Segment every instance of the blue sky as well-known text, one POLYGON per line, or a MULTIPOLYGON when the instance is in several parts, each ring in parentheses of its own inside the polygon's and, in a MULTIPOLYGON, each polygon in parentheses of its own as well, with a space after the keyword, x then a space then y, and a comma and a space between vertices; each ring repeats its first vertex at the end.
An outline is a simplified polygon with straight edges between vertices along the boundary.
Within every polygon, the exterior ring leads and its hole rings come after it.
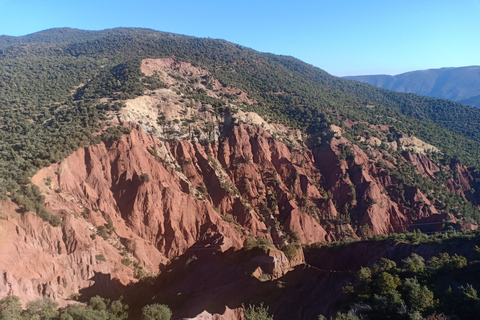
POLYGON ((91 30, 98 30, 117 27, 140 27, 200 37, 220 38, 260 51, 293 56, 338 76, 368 74, 396 74, 413 70, 474 65, 480 65, 480 0, 399 0, 395 1, 359 0, 315 0, 279 1, 264 0, 227 1, 207 0, 200 1, 158 0, 113 1, 109 0, 56 1, 52 0, 0 0, 0 35, 23 35, 55 27, 70 27, 91 30))

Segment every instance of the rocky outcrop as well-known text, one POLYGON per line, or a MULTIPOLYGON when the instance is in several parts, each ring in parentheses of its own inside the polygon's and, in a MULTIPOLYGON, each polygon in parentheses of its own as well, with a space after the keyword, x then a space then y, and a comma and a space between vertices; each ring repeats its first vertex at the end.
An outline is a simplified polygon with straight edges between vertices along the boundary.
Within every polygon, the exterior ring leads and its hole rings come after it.
POLYGON ((238 308, 233 310, 227 307, 224 313, 222 314, 214 313, 216 314, 211 314, 206 311, 206 310, 201 313, 195 317, 193 318, 183 318, 183 320, 232 320, 243 319, 243 313, 242 309, 238 308))
POLYGON ((1 202, 1 213, 8 218, 0 221, 1 236, 0 245, 0 251, 2 255, 0 262, 0 298, 12 295, 19 296, 24 303, 42 297, 52 298, 64 305, 72 298, 85 288, 94 287, 104 294, 112 294, 115 290, 115 284, 111 281, 114 276, 119 284, 126 284, 133 279, 130 270, 120 263, 120 253, 100 237, 95 239, 90 238, 91 233, 86 223, 70 214, 64 214, 62 225, 58 227, 53 227, 32 213, 18 214, 19 208, 11 202, 1 202))
MULTIPOLYGON (((326 233, 317 222, 318 234, 310 230, 308 215, 294 211, 295 203, 288 199, 286 186, 279 188, 283 208, 277 205, 268 216, 262 211, 267 197, 273 190, 274 185, 289 177, 294 166, 284 164, 292 155, 285 146, 260 129, 238 127, 232 130, 232 134, 219 144, 203 144, 184 141, 171 144, 161 142, 134 126, 131 133, 116 141, 78 150, 59 164, 43 169, 32 179, 46 195, 46 206, 53 214, 63 217, 62 228, 52 227, 28 212, 10 223, 21 223, 19 237, 25 244, 25 250, 39 250, 51 260, 60 255, 72 261, 70 270, 65 270, 65 280, 59 272, 59 267, 46 263, 39 270, 42 286, 51 286, 51 294, 34 282, 29 289, 17 290, 13 283, 14 293, 27 300, 37 296, 48 296, 65 299, 92 285, 96 274, 106 275, 111 280, 116 279, 124 284, 135 280, 132 265, 142 267, 145 275, 156 273, 172 258, 180 255, 198 243, 206 243, 221 250, 242 247, 247 238, 264 238, 281 248, 286 242, 287 233, 295 231, 308 242, 323 241, 326 233), (284 223, 285 232, 275 217, 293 212, 293 218, 284 223), (280 172, 276 181, 272 173, 277 170, 280 172), (107 261, 97 259, 102 253, 107 261), (265 138, 255 140, 255 134, 265 138), (74 273, 78 279, 69 279, 74 273), (20 220, 28 218, 35 222, 20 220), (32 236, 37 242, 29 241, 32 236)), ((9 271, 5 279, 15 278, 17 282, 32 271, 22 273, 12 272, 23 259, 13 258, 1 268, 9 271)), ((22 255, 22 251, 12 249, 19 240, 11 238, 5 242, 5 250, 14 257, 22 255)), ((291 265, 275 264, 273 272, 278 276, 284 267, 288 269, 291 265)), ((3 296, 10 291, 7 282, 2 289, 3 296)), ((40 267, 31 265, 31 271, 40 267)), ((308 182, 303 187, 308 189, 308 182)))
MULTIPOLYGON (((88 211, 88 219, 97 226, 110 221, 121 239, 143 239, 151 244, 151 251, 168 258, 179 255, 201 238, 210 237, 218 233, 222 234, 226 246, 241 247, 243 242, 240 234, 226 222, 222 220, 220 215, 199 195, 189 189, 190 186, 182 174, 177 173, 175 161, 160 155, 152 155, 153 150, 161 147, 159 141, 139 130, 134 129, 131 134, 125 136, 120 140, 106 145, 102 144, 79 150, 61 163, 57 168, 49 168, 58 174, 54 177, 63 194, 52 194, 47 204, 53 211, 68 209, 78 211, 88 211)), ((146 265, 146 267, 158 270, 158 266, 146 265)))
MULTIPOLYGON (((428 196, 418 188, 406 186, 401 193, 397 187, 402 183, 386 169, 399 165, 379 151, 366 152, 340 135, 312 151, 302 147, 302 140, 288 147, 258 125, 236 125, 232 123, 218 142, 178 141, 162 141, 145 133, 138 125, 131 125, 131 132, 120 139, 78 150, 60 163, 41 170, 32 180, 46 196, 46 206, 54 214, 62 217, 61 227, 52 227, 31 213, 17 214, 19 208, 8 202, 3 203, 6 220, 0 220, 1 231, 0 246, 10 256, 0 262, 0 270, 4 270, 0 290, 0 297, 12 294, 19 295, 24 302, 36 297, 47 296, 66 303, 66 299, 79 293, 115 291, 116 287, 130 283, 143 276, 155 275, 165 269, 172 260, 195 248, 222 252, 241 249, 246 242, 266 242, 273 245, 267 254, 253 257, 246 269, 253 278, 263 281, 278 279, 304 262, 303 251, 299 250, 294 258, 286 256, 281 250, 288 244, 304 244, 414 229, 418 226, 428 226, 428 231, 437 231, 449 216, 439 212, 428 196)), ((404 158, 426 177, 434 179, 440 168, 423 155, 407 153, 404 158)), ((474 179, 468 168, 457 165, 457 179, 446 183, 452 185, 452 190, 467 189, 474 179)))
MULTIPOLYGON (((328 144, 314 150, 316 163, 326 180, 326 186, 344 217, 356 219, 363 230, 356 233, 367 234, 383 234, 413 229, 425 222, 423 219, 443 220, 445 216, 438 215, 438 211, 425 194, 421 192, 418 188, 405 186, 402 181, 390 174, 378 164, 381 160, 386 167, 393 167, 398 164, 389 162, 382 153, 372 153, 368 155, 360 148, 343 137, 339 137, 334 139, 328 144), (403 194, 398 192, 398 186, 406 189, 403 194)), ((439 170, 426 156, 408 154, 406 159, 413 165, 417 167, 418 172, 432 177, 439 170)), ((441 230, 441 223, 437 224, 437 230, 441 230)))

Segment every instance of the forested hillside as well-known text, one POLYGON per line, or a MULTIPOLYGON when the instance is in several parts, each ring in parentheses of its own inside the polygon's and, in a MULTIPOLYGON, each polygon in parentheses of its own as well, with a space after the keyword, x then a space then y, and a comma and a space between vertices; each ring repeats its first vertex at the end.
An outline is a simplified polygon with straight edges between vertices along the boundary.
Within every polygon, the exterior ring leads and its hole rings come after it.
MULTIPOLYGON (((150 57, 176 57, 203 67, 210 71, 222 82, 245 90, 259 101, 258 107, 296 125, 308 126, 318 121, 319 115, 332 108, 348 117, 366 118, 376 122, 379 115, 384 122, 391 118, 397 118, 402 114, 409 116, 398 120, 407 132, 412 132, 428 142, 442 147, 445 151, 467 163, 477 165, 480 135, 480 110, 455 103, 413 95, 401 94, 334 77, 321 70, 293 58, 260 53, 222 40, 201 39, 142 29, 115 29, 95 32, 70 29, 53 29, 22 37, 4 37, 0 43, 0 96, 2 100, 2 114, 4 141, 9 141, 8 146, 15 145, 20 152, 26 149, 26 142, 21 140, 30 135, 42 136, 44 130, 52 130, 58 120, 63 125, 75 127, 74 121, 60 121, 62 113, 73 112, 72 120, 82 117, 95 117, 94 113, 102 111, 86 111, 88 115, 77 115, 79 109, 70 107, 86 102, 75 102, 71 91, 96 76, 112 78, 110 82, 104 81, 100 86, 109 86, 106 90, 120 90, 129 80, 127 75, 112 72, 119 63, 150 57), (473 140, 465 139, 434 125, 435 123, 473 140), (376 105, 375 116, 361 106, 376 105), (50 116, 58 113, 56 121, 44 123, 50 116), (21 133, 24 138, 7 136, 21 133)), ((39 148, 30 148, 38 154, 26 155, 30 164, 17 163, 23 171, 28 171, 27 167, 37 160, 52 160, 56 145, 68 148, 68 142, 49 143, 53 148, 48 155, 39 148)), ((71 134, 83 137, 69 137, 72 144, 80 144, 86 141, 89 133, 77 133, 74 129, 71 134)), ((3 146, 2 157, 6 162, 12 159, 7 146, 3 146)), ((94 88, 98 96, 105 94, 104 89, 94 88)), ((135 87, 127 88, 130 93, 135 94, 135 87)))

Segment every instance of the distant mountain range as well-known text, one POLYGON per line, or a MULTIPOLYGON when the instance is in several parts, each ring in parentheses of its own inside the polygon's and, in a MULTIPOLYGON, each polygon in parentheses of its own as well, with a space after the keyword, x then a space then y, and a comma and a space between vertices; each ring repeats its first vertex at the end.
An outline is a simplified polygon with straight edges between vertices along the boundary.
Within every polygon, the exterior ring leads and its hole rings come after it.
POLYGON ((470 66, 466 67, 433 69, 423 70, 409 72, 393 76, 387 75, 374 75, 352 76, 344 77, 347 79, 359 81, 371 84, 382 88, 401 92, 414 93, 427 96, 457 101, 464 104, 480 107, 480 66, 470 66))

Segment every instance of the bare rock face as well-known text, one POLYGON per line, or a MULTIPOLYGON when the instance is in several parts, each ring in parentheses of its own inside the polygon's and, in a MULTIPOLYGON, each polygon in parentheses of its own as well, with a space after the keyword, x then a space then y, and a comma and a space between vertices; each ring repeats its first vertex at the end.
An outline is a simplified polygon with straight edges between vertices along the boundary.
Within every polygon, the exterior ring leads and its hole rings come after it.
MULTIPOLYGON (((241 235, 226 222, 213 209, 209 203, 189 191, 189 186, 184 177, 176 172, 174 163, 150 152, 160 146, 160 142, 138 130, 133 130, 131 134, 110 145, 103 144, 78 151, 64 161, 58 168, 58 185, 72 200, 69 205, 72 210, 83 208, 88 211, 95 226, 106 221, 111 221, 120 239, 143 239, 151 244, 150 254, 163 256, 168 258, 181 254, 198 240, 219 233, 223 235, 229 246, 242 247, 241 235)), ((52 210, 58 197, 54 197, 51 201, 52 210)), ((150 264, 148 268, 159 269, 150 264)), ((158 258, 155 262, 163 261, 158 258)))
POLYGON ((316 206, 315 202, 322 201, 323 197, 314 183, 321 175, 314 165, 312 154, 291 150, 284 144, 276 140, 261 127, 247 126, 235 126, 219 144, 209 144, 205 145, 183 141, 171 146, 171 152, 192 184, 200 188, 205 188, 213 206, 224 216, 230 217, 241 226, 250 232, 259 236, 268 228, 273 232, 266 233, 267 238, 272 237, 274 242, 281 241, 284 232, 294 234, 303 243, 308 244, 324 240, 327 234, 318 221, 308 214, 306 208, 316 206), (285 231, 280 230, 280 224, 285 231))
POLYGON ((252 274, 252 276, 262 281, 273 280, 280 278, 284 275, 289 271, 293 270, 294 267, 305 263, 305 259, 301 248, 298 248, 295 256, 289 260, 283 252, 277 249, 269 249, 266 255, 261 255, 254 258, 250 263, 254 264, 258 266, 252 274))
MULTIPOLYGON (((78 150, 59 164, 43 169, 32 179, 46 195, 46 206, 53 214, 63 216, 62 228, 53 228, 31 213, 22 214, 21 219, 12 219, 9 228, 17 236, 4 241, 4 251, 12 253, 12 259, 3 260, 0 269, 6 270, 2 292, 4 296, 12 292, 27 301, 40 296, 47 296, 57 299, 65 299, 94 284, 108 291, 110 280, 117 279, 124 284, 134 280, 131 264, 136 264, 153 275, 171 258, 180 255, 198 242, 209 242, 223 251, 231 247, 241 248, 248 237, 260 237, 283 245, 284 237, 279 224, 275 225, 273 215, 280 215, 278 205, 272 210, 270 220, 265 222, 264 214, 256 210, 264 205, 268 192, 273 192, 273 184, 289 178, 282 168, 282 159, 291 157, 287 147, 276 142, 267 133, 257 144, 259 159, 253 159, 251 142, 254 135, 263 133, 236 127, 232 135, 219 144, 204 145, 183 141, 172 144, 163 143, 134 127, 130 134, 117 141, 78 150), (23 251, 33 252, 43 258, 22 260, 23 251), (56 259, 59 254, 65 261, 62 268, 49 262, 56 259), (106 285, 101 285, 97 275, 106 275, 106 285), (272 173, 278 169, 281 173, 275 181, 272 173), (268 221, 272 226, 272 235, 266 230, 268 221), (31 276, 39 273, 38 282, 31 276), (20 251, 18 243, 24 243, 20 251), (17 268, 20 263, 26 268, 17 268), (248 181, 250 188, 244 185, 248 181), (261 197, 257 197, 261 188, 261 197)), ((323 241, 326 234, 317 222, 319 234, 313 233, 309 224, 313 219, 303 213, 296 213, 288 224, 310 242, 323 241)), ((275 267, 277 273, 281 273, 281 265, 275 267)), ((293 205, 280 210, 293 210, 293 205)), ((281 192, 287 193, 285 186, 281 192)))
POLYGON ((216 314, 211 314, 206 311, 204 311, 195 317, 193 318, 183 318, 183 320, 232 320, 243 319, 243 311, 241 308, 231 309, 227 307, 224 313, 222 314, 214 313, 216 314))
POLYGON ((10 202, 1 202, 2 214, 7 216, 8 220, 0 220, 1 237, 0 248, 2 255, 0 262, 1 279, 0 284, 0 298, 11 295, 19 296, 24 303, 41 297, 48 297, 58 301, 62 305, 66 304, 68 299, 77 294, 80 290, 93 286, 100 288, 102 292, 111 293, 114 289, 110 280, 113 273, 120 282, 127 283, 132 279, 126 267, 114 261, 120 259, 120 254, 102 239, 93 240, 85 231, 89 230, 83 221, 76 219, 71 215, 64 215, 61 227, 53 227, 32 213, 27 212, 20 216, 16 211, 20 208, 10 202))
MULTIPOLYGON (((321 173, 325 174, 326 183, 338 208, 343 208, 339 214, 352 216, 351 208, 355 208, 353 212, 363 229, 362 234, 383 234, 411 229, 417 223, 424 223, 426 218, 432 221, 441 221, 445 216, 439 215, 437 210, 425 194, 416 188, 411 188, 403 194, 399 193, 396 186, 402 183, 394 176, 390 175, 378 165, 379 161, 383 162, 386 167, 393 167, 397 165, 384 158, 382 153, 368 155, 361 149, 343 137, 339 137, 332 140, 330 144, 314 150, 315 159, 321 173), (350 154, 346 156, 344 151, 348 149, 350 154), (404 204, 408 201, 412 205, 408 207, 404 204)), ((433 178, 440 169, 425 156, 420 154, 412 154, 408 153, 406 159, 409 163, 415 166, 420 174, 433 178)), ((441 223, 437 223, 437 230, 441 229, 441 223)))
MULTIPOLYGON (((142 276, 155 276, 174 258, 197 246, 223 252, 242 248, 249 241, 265 241, 273 244, 273 249, 253 262, 252 276, 263 281, 277 279, 304 262, 303 250, 289 260, 281 249, 290 243, 304 244, 407 230, 418 224, 430 225, 433 232, 447 216, 439 213, 426 194, 413 187, 401 193, 397 190, 398 179, 377 164, 381 160, 386 168, 398 165, 379 152, 367 155, 365 151, 339 135, 328 144, 310 150, 298 148, 302 141, 288 147, 258 125, 232 125, 217 142, 194 142, 186 140, 164 142, 144 133, 139 126, 132 125, 130 134, 124 135, 121 139, 78 150, 60 163, 41 170, 31 179, 46 196, 46 206, 54 214, 62 217, 61 227, 52 227, 32 213, 16 213, 20 209, 10 202, 2 202, 1 213, 8 220, 0 219, 0 248, 8 257, 0 260, 0 298, 12 294, 20 296, 24 302, 40 297, 51 297, 63 303, 70 297, 83 292, 107 293, 116 291, 116 286, 130 283, 142 276)), ((423 155, 409 154, 405 158, 423 175, 433 179, 440 168, 423 155)), ((455 181, 446 181, 453 190, 468 189, 474 179, 468 168, 458 165, 456 169, 459 173, 455 181)))
POLYGON ((439 172, 440 168, 435 164, 426 156, 423 154, 417 154, 409 152, 406 156, 407 161, 416 166, 417 170, 421 172, 427 176, 432 179, 435 179, 435 173, 439 172))

